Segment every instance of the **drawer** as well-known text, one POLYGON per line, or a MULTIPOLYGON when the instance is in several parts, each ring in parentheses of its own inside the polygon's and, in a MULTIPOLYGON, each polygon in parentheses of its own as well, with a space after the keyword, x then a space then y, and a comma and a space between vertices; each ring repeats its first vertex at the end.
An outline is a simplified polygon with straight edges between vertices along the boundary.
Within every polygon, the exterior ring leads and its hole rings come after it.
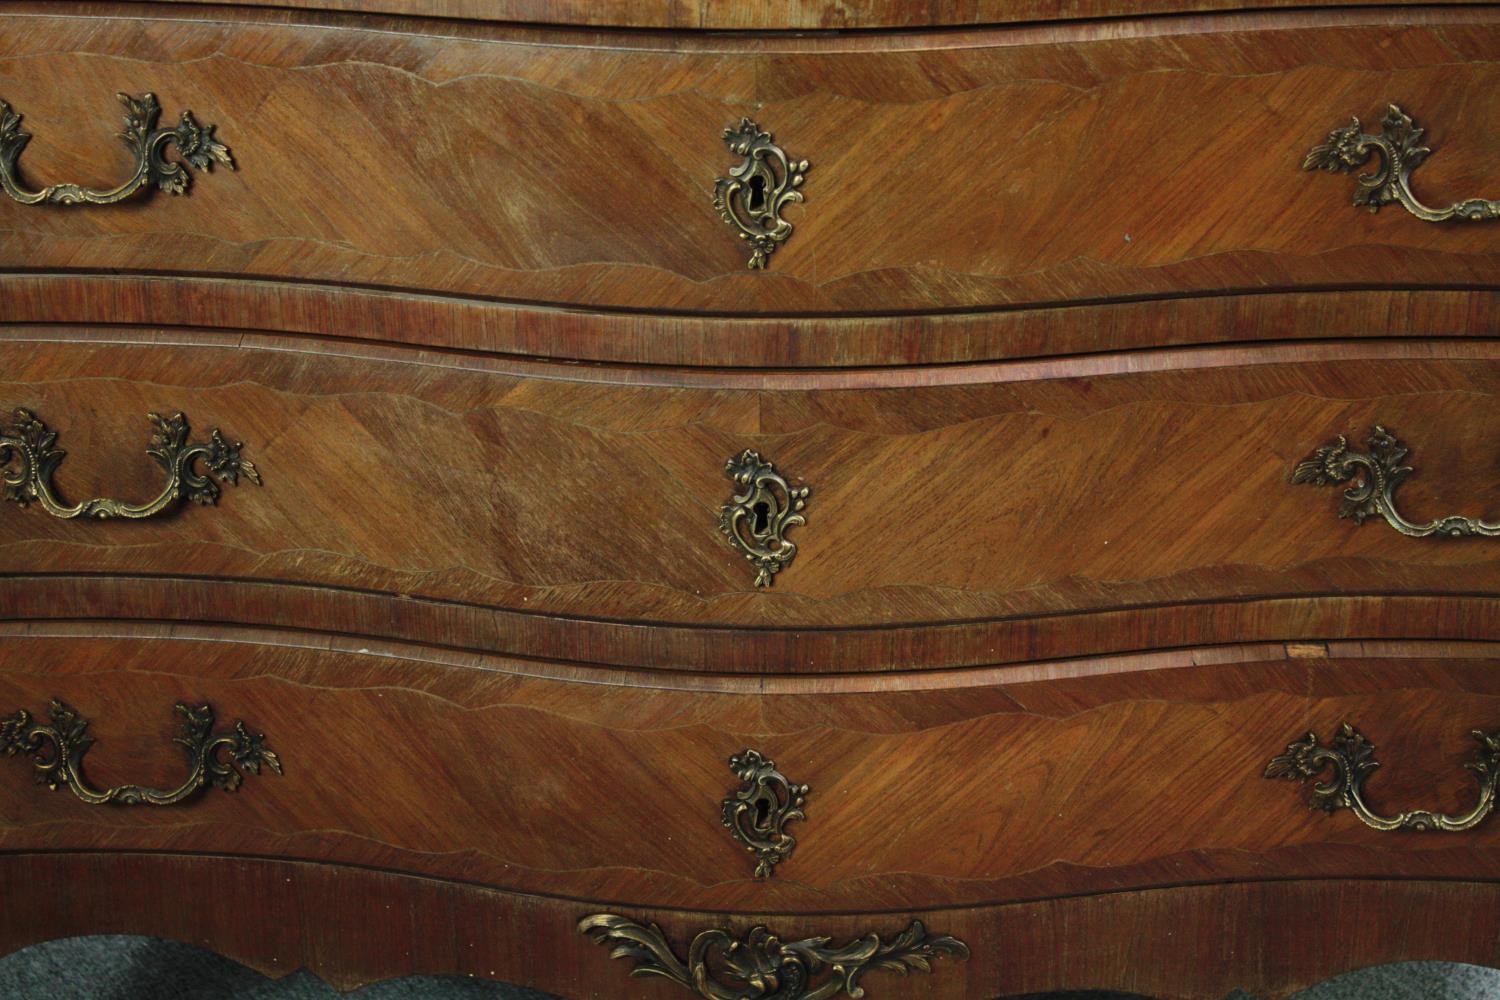
MULTIPOLYGON (((394 31, 366 22, 177 4, 173 19, 7 13, 0 52, 0 92, 35 137, 19 156, 19 171, 34 186, 59 180, 106 188, 130 175, 130 157, 111 138, 121 118, 112 93, 157 93, 169 123, 188 109, 233 151, 238 171, 194 172, 187 197, 152 196, 136 205, 28 206, 0 199, 0 270, 192 275, 682 315, 887 316, 1248 292, 1381 287, 1466 289, 1500 280, 1500 226, 1425 223, 1394 204, 1375 215, 1353 207, 1354 179, 1300 170, 1308 151, 1356 114, 1373 135, 1391 101, 1412 114, 1435 150, 1413 182, 1432 205, 1495 193, 1500 180, 1500 17, 1493 9, 1314 11, 903 35, 737 37, 446 27, 411 20, 394 31), (795 161, 808 160, 803 203, 785 206, 792 232, 760 272, 747 269, 747 247, 712 205, 715 181, 738 163, 721 134, 749 114, 795 161)), ((1203 329, 1203 339, 1231 338, 1234 331, 1203 329)))
POLYGON ((51 477, 64 498, 146 499, 164 488, 164 470, 145 456, 150 412, 184 412, 198 441, 220 426, 264 480, 228 488, 212 510, 181 505, 144 520, 59 519, 37 505, 0 507, 5 617, 54 617, 82 603, 103 616, 306 627, 627 666, 767 672, 934 668, 1157 647, 1329 635, 1496 638, 1500 550, 1490 538, 1406 537, 1376 514, 1362 525, 1341 516, 1338 488, 1291 482, 1296 467, 1342 434, 1361 453, 1375 424, 1392 429, 1416 469, 1393 494, 1399 514, 1418 522, 1452 514, 1497 516, 1500 356, 1488 342, 1395 342, 1154 353, 936 370, 769 375, 510 364, 245 337, 233 348, 217 338, 123 332, 11 331, 0 344, 0 405, 27 407, 50 426, 66 456, 51 477), (765 577, 720 528, 738 490, 725 466, 749 450, 808 495, 798 523, 780 533, 797 551, 765 577))
POLYGON ((1500 729, 1500 686, 1490 644, 1246 645, 978 671, 802 680, 623 675, 299 633, 97 623, 7 626, 0 644, 0 708, 45 718, 50 699, 61 698, 89 722, 85 777, 99 789, 127 782, 171 790, 186 775, 174 702, 213 707, 213 732, 230 732, 239 719, 277 755, 284 774, 249 774, 233 796, 210 787, 181 804, 158 808, 93 805, 34 784, 26 754, 0 762, 0 850, 153 851, 294 858, 423 874, 547 896, 720 912, 896 912, 1209 881, 1328 877, 1494 879, 1500 872, 1500 823, 1491 819, 1461 833, 1379 832, 1349 810, 1310 811, 1307 787, 1262 777, 1270 761, 1313 730, 1325 746, 1346 721, 1367 736, 1382 767, 1363 789, 1372 815, 1422 808, 1460 815, 1478 801, 1470 729, 1500 729), (790 783, 806 786, 801 818, 781 824, 796 846, 772 856, 769 878, 755 878, 756 859, 723 825, 723 801, 755 787, 726 763, 754 749, 790 783))

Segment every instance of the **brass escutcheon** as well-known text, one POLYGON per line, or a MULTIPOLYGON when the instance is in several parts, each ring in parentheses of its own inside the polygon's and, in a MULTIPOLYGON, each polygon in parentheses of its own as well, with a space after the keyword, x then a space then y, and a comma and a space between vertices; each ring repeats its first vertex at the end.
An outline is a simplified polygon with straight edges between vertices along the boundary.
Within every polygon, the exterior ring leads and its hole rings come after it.
POLYGON ((730 152, 743 158, 739 164, 728 169, 728 177, 717 178, 713 200, 721 216, 751 248, 748 269, 764 269, 771 254, 790 237, 793 227, 781 214, 785 206, 805 200, 801 188, 811 164, 806 160, 793 160, 775 143, 771 134, 763 131, 746 116, 737 127, 726 128, 722 135, 730 152))

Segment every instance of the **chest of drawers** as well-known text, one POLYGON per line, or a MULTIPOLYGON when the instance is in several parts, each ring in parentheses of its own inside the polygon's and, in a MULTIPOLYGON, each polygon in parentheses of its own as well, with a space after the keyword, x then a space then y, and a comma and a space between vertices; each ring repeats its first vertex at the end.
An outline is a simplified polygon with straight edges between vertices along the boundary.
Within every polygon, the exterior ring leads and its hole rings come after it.
POLYGON ((303 966, 341 987, 418 973, 483 975, 574 997, 995 997, 1084 988, 1217 1000, 1239 987, 1272 998, 1348 969, 1407 958, 1496 963, 1500 826, 1489 819, 1500 761, 1500 524, 1500 350, 1492 339, 1500 298, 1500 179, 1500 9, 1485 5, 1236 9, 1220 3, 632 4, 312 1, 292 4, 0 3, 0 463, 0 753, 0 949, 90 931, 149 933, 205 945, 273 975, 303 966))

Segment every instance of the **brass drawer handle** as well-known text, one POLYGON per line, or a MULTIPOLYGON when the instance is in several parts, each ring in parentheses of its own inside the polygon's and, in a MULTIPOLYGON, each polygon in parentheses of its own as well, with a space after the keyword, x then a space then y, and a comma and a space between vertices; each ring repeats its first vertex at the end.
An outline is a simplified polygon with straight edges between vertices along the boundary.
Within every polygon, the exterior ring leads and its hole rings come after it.
POLYGON ((1451 515, 1423 523, 1408 522, 1396 509, 1395 491, 1414 469, 1401 464, 1410 451, 1399 440, 1377 424, 1368 438, 1368 453, 1350 450, 1347 439, 1341 435, 1296 465, 1291 476, 1291 482, 1322 486, 1347 483, 1356 480, 1345 492, 1339 516, 1352 519, 1359 525, 1373 515, 1380 515, 1399 532, 1410 537, 1445 536, 1500 536, 1500 524, 1458 515, 1451 515))
POLYGON ((713 201, 724 221, 733 227, 752 250, 746 267, 753 270, 765 268, 771 254, 790 237, 793 225, 781 217, 782 210, 789 204, 802 202, 804 198, 801 188, 810 165, 807 160, 795 161, 774 143, 773 136, 746 116, 737 127, 726 128, 722 136, 730 152, 741 157, 741 163, 728 169, 728 176, 716 179, 713 201))
POLYGON ((35 755, 36 781, 53 789, 68 787, 80 800, 92 805, 111 803, 126 805, 173 805, 187 798, 207 783, 233 793, 243 781, 241 767, 259 775, 262 765, 279 774, 283 773, 278 756, 265 746, 264 735, 248 732, 242 720, 231 730, 212 733, 215 717, 210 705, 192 707, 178 702, 175 707, 185 718, 183 734, 173 740, 187 749, 191 771, 184 782, 172 790, 161 790, 135 785, 121 785, 102 790, 91 786, 82 772, 82 760, 94 739, 85 733, 89 722, 63 701, 53 698, 49 711, 50 723, 35 722, 24 709, 0 721, 0 755, 9 757, 21 753, 35 755), (45 755, 45 744, 51 744, 51 755, 45 755))
POLYGON ((631 976, 657 975, 665 978, 708 1000, 744 1000, 755 996, 783 1000, 825 1000, 841 993, 857 998, 865 996, 860 980, 866 972, 878 969, 906 974, 911 971, 932 972, 931 961, 942 954, 968 959, 970 949, 955 937, 930 935, 919 919, 886 944, 873 933, 835 947, 826 936, 785 943, 763 925, 737 936, 727 929, 713 928, 698 933, 689 946, 687 962, 678 958, 660 928, 654 924, 641 925, 614 914, 595 914, 580 921, 577 928, 600 944, 614 943, 610 957, 634 960, 631 976), (816 977, 826 974, 822 981, 814 985, 816 977))
POLYGON ((1350 124, 1330 131, 1325 143, 1312 148, 1303 161, 1303 169, 1351 173, 1366 163, 1372 152, 1379 152, 1382 161, 1379 170, 1359 176, 1353 202, 1357 206, 1367 206, 1372 213, 1392 202, 1398 202, 1416 217, 1428 222, 1441 222, 1451 220, 1482 221, 1500 218, 1500 201, 1475 198, 1459 201, 1441 209, 1430 208, 1419 202, 1409 187, 1410 174, 1431 154, 1430 148, 1419 145, 1425 131, 1396 105, 1391 104, 1383 121, 1381 135, 1366 134, 1356 116, 1350 124))
POLYGON ((796 845, 796 838, 786 832, 786 824, 806 818, 802 809, 809 791, 808 785, 793 782, 775 768, 774 761, 764 758, 757 750, 747 749, 729 759, 729 765, 743 784, 721 802, 723 824, 756 859, 755 878, 768 878, 773 874, 775 865, 789 858, 796 845))
POLYGON ((114 189, 95 190, 68 183, 53 184, 35 191, 23 187, 18 176, 18 158, 32 136, 20 130, 22 117, 7 103, 0 100, 0 185, 12 199, 23 204, 112 204, 125 200, 149 184, 173 195, 186 193, 191 181, 183 163, 208 172, 216 161, 232 170, 235 166, 228 148, 214 137, 215 125, 200 125, 189 110, 183 112, 175 128, 158 128, 161 106, 152 92, 138 99, 122 93, 116 95, 126 109, 125 130, 118 135, 135 156, 135 171, 129 179, 114 189), (174 143, 182 162, 168 161, 164 155, 166 144, 174 143))
POLYGON ((1333 773, 1329 780, 1315 784, 1311 790, 1310 805, 1330 813, 1342 808, 1350 808, 1363 823, 1377 830, 1460 831, 1474 828, 1494 809, 1497 777, 1500 773, 1500 731, 1489 734, 1476 729, 1471 733, 1480 745, 1474 759, 1464 766, 1474 772, 1480 787, 1479 800, 1469 812, 1456 816, 1425 810, 1414 810, 1391 816, 1381 816, 1372 811, 1363 799, 1365 781, 1380 765, 1374 756, 1375 747, 1346 721, 1327 747, 1322 746, 1313 732, 1287 746, 1285 753, 1274 757, 1265 768, 1264 777, 1307 782, 1331 766, 1333 773))
POLYGON ((212 430, 209 441, 188 443, 189 425, 181 412, 167 419, 153 412, 148 415, 156 428, 146 452, 166 470, 167 481, 159 495, 143 505, 104 498, 87 499, 71 506, 63 503, 52 488, 52 474, 67 453, 54 447, 57 435, 26 409, 16 409, 11 427, 0 430, 0 474, 3 478, 4 498, 24 506, 34 501, 52 516, 68 519, 77 517, 141 519, 157 515, 185 498, 201 504, 216 504, 222 487, 196 470, 199 459, 208 473, 227 483, 237 484, 241 475, 258 485, 262 482, 254 464, 239 455, 244 443, 225 439, 217 427, 212 430), (7 467, 15 461, 19 468, 7 467))

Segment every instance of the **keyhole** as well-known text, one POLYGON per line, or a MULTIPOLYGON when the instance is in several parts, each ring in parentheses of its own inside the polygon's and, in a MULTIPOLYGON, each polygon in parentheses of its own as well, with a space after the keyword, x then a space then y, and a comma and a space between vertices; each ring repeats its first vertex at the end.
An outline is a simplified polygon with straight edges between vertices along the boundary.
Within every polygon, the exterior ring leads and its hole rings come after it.
POLYGON ((766 532, 768 527, 769 513, 769 504, 764 501, 760 501, 753 504, 752 511, 754 516, 753 531, 757 534, 762 534, 766 532))
POLYGON ((765 192, 766 182, 763 176, 755 175, 750 179, 749 186, 750 190, 748 200, 748 206, 751 212, 760 212, 765 206, 765 192))
POLYGON ((766 828, 770 814, 770 807, 768 802, 764 798, 756 800, 756 812, 755 825, 759 828, 766 828))

